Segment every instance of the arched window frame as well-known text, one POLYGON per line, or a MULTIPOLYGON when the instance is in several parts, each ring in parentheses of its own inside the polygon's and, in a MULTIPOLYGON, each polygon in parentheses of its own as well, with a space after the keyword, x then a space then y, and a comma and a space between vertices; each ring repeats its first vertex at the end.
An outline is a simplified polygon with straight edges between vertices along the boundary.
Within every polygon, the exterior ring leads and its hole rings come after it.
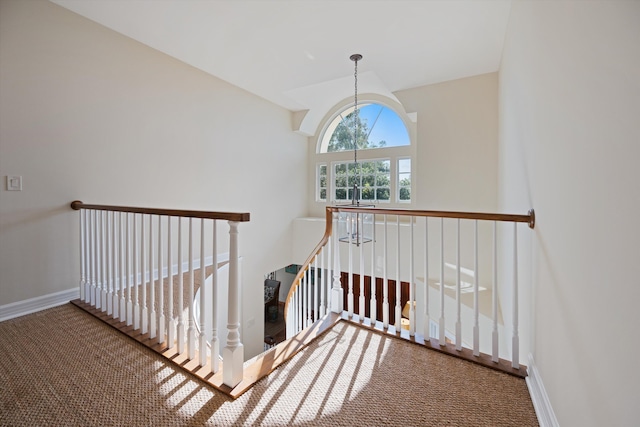
MULTIPOLYGON (((373 201, 388 206, 403 206, 412 205, 416 203, 416 127, 415 114, 407 114, 399 103, 385 97, 364 94, 359 96, 359 105, 372 103, 381 105, 393 111, 402 120, 408 133, 410 144, 406 146, 373 148, 358 150, 358 161, 390 160, 390 177, 390 196, 388 201, 373 201), (404 159, 410 159, 411 165, 410 175, 411 181, 411 201, 400 201, 399 162, 404 159)), ((337 204, 347 202, 351 199, 335 200, 335 168, 337 164, 353 162, 353 150, 334 152, 323 152, 323 143, 328 145, 328 139, 324 141, 326 133, 335 131, 335 126, 331 127, 335 118, 344 113, 349 114, 354 108, 353 100, 347 99, 330 110, 323 120, 319 131, 316 135, 314 152, 312 156, 314 168, 313 190, 315 203, 320 204, 337 204), (322 180, 321 169, 326 170, 326 179, 322 180), (325 187, 320 186, 324 181, 325 187), (325 200, 320 196, 326 195, 325 200)), ((365 199, 361 199, 361 203, 371 203, 365 199)))

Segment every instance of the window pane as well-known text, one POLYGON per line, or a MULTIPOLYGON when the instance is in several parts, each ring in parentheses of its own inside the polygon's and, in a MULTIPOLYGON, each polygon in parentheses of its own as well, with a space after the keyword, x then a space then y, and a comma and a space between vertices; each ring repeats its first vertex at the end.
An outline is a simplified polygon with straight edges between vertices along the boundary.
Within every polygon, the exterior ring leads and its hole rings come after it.
MULTIPOLYGON (((391 201, 390 176, 390 159, 358 162, 358 166, 351 162, 336 163, 333 168, 337 171, 345 171, 341 174, 336 174, 334 186, 336 193, 336 200, 346 200, 351 201, 353 196, 353 188, 354 184, 358 184, 360 195, 360 200, 373 201, 377 200, 384 201, 391 201)), ((400 195, 393 195, 397 200, 400 195)))
POLYGON ((318 200, 326 200, 327 177, 327 164, 318 164, 317 168, 318 180, 318 186, 316 194, 318 200))
POLYGON ((390 161, 388 160, 384 161, 382 161, 376 162, 376 166, 379 173, 390 173, 390 161))
POLYGON ((376 178, 376 185, 379 187, 385 186, 389 186, 390 184, 390 177, 387 175, 377 175, 376 178))
POLYGON ((406 202, 407 201, 411 201, 411 159, 398 159, 398 200, 406 202))
POLYGON ((378 188, 376 192, 377 200, 389 200, 390 198, 389 196, 390 192, 388 188, 378 188))
POLYGON ((362 199, 365 200, 374 200, 375 198, 375 192, 373 188, 366 187, 362 189, 362 199))
POLYGON ((357 128, 357 143, 358 149, 364 149, 390 147, 405 146, 410 145, 409 135, 403 120, 391 109, 383 105, 375 103, 361 103, 356 116, 353 106, 347 107, 330 122, 323 136, 319 153, 349 151, 354 149, 354 135, 357 128))

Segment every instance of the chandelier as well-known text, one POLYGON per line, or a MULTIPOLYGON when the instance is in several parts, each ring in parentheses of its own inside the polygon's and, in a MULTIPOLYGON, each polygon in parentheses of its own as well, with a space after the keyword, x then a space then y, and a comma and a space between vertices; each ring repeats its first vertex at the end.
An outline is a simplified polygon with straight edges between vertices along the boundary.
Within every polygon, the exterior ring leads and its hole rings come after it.
MULTIPOLYGON (((352 243, 359 247, 363 243, 372 242, 373 214, 365 214, 357 212, 340 212, 338 217, 339 233, 340 237, 338 241, 352 243)), ((361 181, 362 171, 357 157, 359 128, 360 122, 358 104, 358 63, 362 58, 362 54, 354 54, 349 57, 354 63, 354 101, 353 122, 353 149, 354 153, 353 176, 353 187, 351 190, 351 204, 341 206, 348 207, 362 207, 373 208, 375 205, 361 205, 360 202, 361 197, 359 185, 361 181)))

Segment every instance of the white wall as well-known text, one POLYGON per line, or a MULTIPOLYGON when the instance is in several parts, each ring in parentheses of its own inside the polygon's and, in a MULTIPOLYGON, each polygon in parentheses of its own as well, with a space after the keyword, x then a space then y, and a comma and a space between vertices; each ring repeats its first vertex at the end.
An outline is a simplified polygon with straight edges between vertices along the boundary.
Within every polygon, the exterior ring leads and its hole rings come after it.
POLYGON ((533 356, 558 421, 562 426, 636 426, 640 415, 640 375, 635 367, 640 345, 637 338, 640 321, 637 306, 640 299, 639 224, 636 217, 640 207, 640 62, 640 3, 620 1, 569 1, 555 2, 519 1, 513 3, 500 72, 500 209, 520 211, 535 207, 537 222, 533 237, 521 245, 524 257, 532 260, 528 279, 533 284, 532 301, 535 314, 533 356))
POLYGON ((415 187, 415 209, 426 209, 494 212, 497 206, 498 119, 497 72, 401 91, 395 93, 407 112, 417 112, 417 149, 415 187))
POLYGON ((240 224, 240 251, 244 259, 243 329, 247 357, 262 350, 262 321, 263 294, 263 274, 290 262, 292 218, 304 216, 307 203, 289 195, 306 191, 307 139, 292 133, 290 112, 48 2, 3 0, 0 4, 0 171, 3 181, 0 193, 0 306, 75 287, 79 278, 77 213, 68 207, 75 198, 89 203, 250 212, 252 222, 240 224), (23 192, 7 192, 4 182, 5 175, 23 175, 23 192))
MULTIPOLYGON (((417 122, 413 123, 405 116, 406 121, 410 123, 409 133, 414 135, 414 155, 412 191, 413 204, 392 205, 400 208, 495 212, 497 205, 498 121, 497 72, 404 90, 393 94, 401 101, 399 105, 390 100, 369 94, 363 95, 365 99, 382 102, 391 106, 402 116, 402 111, 417 116, 417 122)), ((332 153, 317 157, 316 152, 317 139, 322 135, 309 136, 309 211, 311 215, 324 218, 326 203, 315 202, 315 177, 316 163, 322 161, 335 161, 340 154, 332 153)), ((378 150, 365 150, 358 153, 358 157, 378 158, 384 155, 378 150)), ((390 156, 407 155, 407 149, 390 147, 390 156)), ((347 104, 351 100, 346 100, 341 104, 347 104)))

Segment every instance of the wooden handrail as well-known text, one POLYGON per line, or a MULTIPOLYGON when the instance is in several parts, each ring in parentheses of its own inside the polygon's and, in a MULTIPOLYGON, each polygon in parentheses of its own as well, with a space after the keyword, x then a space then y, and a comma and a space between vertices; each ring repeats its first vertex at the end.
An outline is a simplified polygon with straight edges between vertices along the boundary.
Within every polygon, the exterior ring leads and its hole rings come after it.
POLYGON ((426 217, 452 218, 461 219, 499 221, 527 223, 531 229, 535 227, 535 213, 533 209, 529 210, 526 215, 488 213, 466 212, 442 211, 420 210, 396 209, 391 209, 372 207, 338 206, 330 206, 326 208, 330 212, 353 212, 375 214, 426 217))
POLYGON ((336 205, 326 207, 326 225, 325 232, 320 241, 306 260, 298 272, 293 281, 285 302, 284 318, 286 323, 288 305, 296 290, 298 283, 309 267, 314 258, 326 244, 332 233, 333 219, 333 212, 353 212, 374 214, 427 217, 498 221, 515 222, 527 223, 529 227, 533 229, 535 225, 535 211, 531 208, 526 215, 489 213, 466 212, 444 211, 418 210, 400 209, 391 209, 372 207, 341 206, 336 205))
POLYGON ((124 212, 146 214, 182 217, 200 218, 207 219, 217 219, 238 222, 246 222, 250 221, 250 213, 239 213, 225 212, 203 211, 167 209, 132 207, 86 204, 81 201, 76 200, 71 203, 71 208, 75 210, 85 209, 94 210, 105 210, 119 212, 124 212))
POLYGON ((332 211, 327 208, 325 217, 326 221, 325 233, 320 241, 306 260, 301 268, 296 275, 293 281, 285 302, 284 309, 284 318, 286 323, 287 313, 287 309, 291 299, 294 295, 297 284, 309 267, 314 258, 327 243, 332 233, 333 219, 332 211))

